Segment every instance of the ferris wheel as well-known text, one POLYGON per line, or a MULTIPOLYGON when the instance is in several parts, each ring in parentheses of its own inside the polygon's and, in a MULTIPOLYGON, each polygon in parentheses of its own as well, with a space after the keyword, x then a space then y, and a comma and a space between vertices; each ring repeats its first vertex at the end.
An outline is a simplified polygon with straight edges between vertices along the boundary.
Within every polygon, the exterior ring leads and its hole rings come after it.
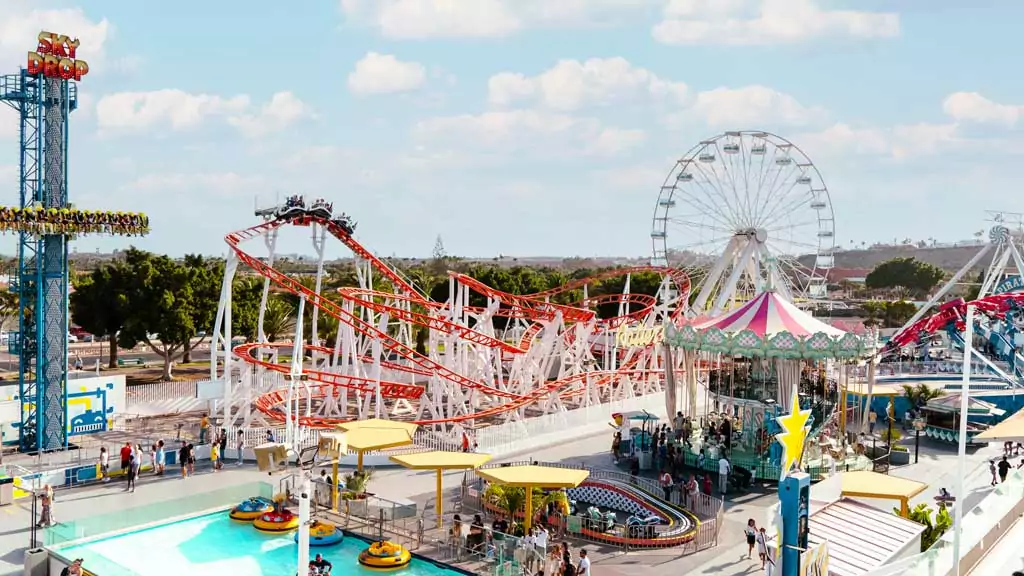
POLYGON ((660 190, 652 224, 653 264, 686 268, 695 282, 696 297, 690 305, 694 315, 716 315, 750 299, 756 293, 770 288, 798 305, 826 297, 826 273, 833 265, 835 243, 833 207, 824 179, 808 157, 795 145, 781 137, 762 131, 727 132, 698 143, 674 165, 660 190))

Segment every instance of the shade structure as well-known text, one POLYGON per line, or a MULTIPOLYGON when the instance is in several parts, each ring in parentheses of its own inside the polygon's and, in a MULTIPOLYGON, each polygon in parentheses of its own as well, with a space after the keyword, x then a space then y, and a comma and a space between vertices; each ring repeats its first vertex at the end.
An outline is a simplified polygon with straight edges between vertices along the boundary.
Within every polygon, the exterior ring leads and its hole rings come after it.
POLYGON ((391 456, 390 460, 406 468, 416 470, 436 470, 436 494, 435 509, 438 527, 442 526, 443 508, 443 472, 447 470, 465 470, 474 469, 486 463, 493 457, 489 454, 440 451, 430 451, 417 453, 391 456))
MULTIPOLYGON (((926 409, 937 412, 952 413, 959 413, 961 410, 961 394, 957 393, 930 400, 926 403, 926 409)), ((987 417, 1002 416, 1005 411, 988 402, 968 396, 968 414, 974 416, 987 417)))
POLYGON ((477 475, 493 483, 507 486, 524 488, 525 498, 524 528, 528 534, 532 523, 532 488, 546 488, 550 489, 575 488, 584 482, 589 476, 589 471, 585 470, 534 465, 523 465, 521 466, 505 466, 477 471, 477 475))
POLYGON ((412 436, 407 430, 395 429, 365 428, 358 428, 346 432, 346 439, 349 449, 357 452, 358 458, 358 469, 363 470, 363 457, 366 452, 393 448, 410 445, 414 442, 412 436))
POLYGON ((414 435, 419 426, 413 423, 396 421, 377 418, 363 420, 358 420, 347 422, 337 425, 337 428, 346 432, 358 429, 366 428, 383 429, 394 429, 407 431, 410 436, 414 435))
POLYGON ((974 441, 997 442, 1024 442, 1024 408, 1009 417, 1004 421, 989 428, 976 435, 974 441))
POLYGON ((906 517, 909 511, 909 500, 927 489, 928 485, 924 483, 895 476, 882 474, 870 471, 842 472, 841 483, 842 496, 887 499, 892 499, 900 501, 901 515, 906 517))
POLYGON ((798 308, 772 290, 758 295, 740 308, 726 315, 708 320, 694 327, 702 330, 716 328, 726 333, 736 333, 747 330, 762 338, 768 338, 785 332, 798 337, 808 337, 818 333, 822 333, 839 338, 844 335, 843 331, 817 319, 798 308))

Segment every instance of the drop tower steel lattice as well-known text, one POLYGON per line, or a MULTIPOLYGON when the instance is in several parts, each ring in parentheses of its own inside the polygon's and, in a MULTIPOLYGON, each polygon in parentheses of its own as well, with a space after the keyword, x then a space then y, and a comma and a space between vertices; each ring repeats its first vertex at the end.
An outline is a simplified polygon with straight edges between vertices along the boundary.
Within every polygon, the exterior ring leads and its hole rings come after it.
MULTIPOLYGON (((11 351, 19 356, 19 395, 21 402, 19 429, 20 449, 26 452, 57 450, 67 447, 68 267, 68 238, 67 232, 52 230, 47 233, 19 231, 17 274, 11 277, 11 289, 19 298, 19 328, 17 337, 11 336, 11 351)), ((38 206, 48 209, 68 208, 68 119, 79 103, 75 81, 30 74, 24 69, 17 74, 0 76, 0 99, 17 111, 20 117, 19 198, 21 209, 38 206)))

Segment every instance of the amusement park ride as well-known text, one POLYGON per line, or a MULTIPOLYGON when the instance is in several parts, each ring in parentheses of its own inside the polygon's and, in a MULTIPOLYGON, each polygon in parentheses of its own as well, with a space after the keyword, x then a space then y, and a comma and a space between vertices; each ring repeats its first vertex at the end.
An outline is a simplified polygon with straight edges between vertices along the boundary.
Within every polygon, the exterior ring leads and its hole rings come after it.
POLYGON ((1020 224, 1013 230, 1007 224, 1007 213, 994 213, 995 225, 990 229, 987 242, 978 251, 890 340, 883 354, 911 351, 914 356, 926 361, 933 349, 933 335, 946 335, 951 346, 962 352, 964 348, 964 337, 967 306, 973 306, 975 310, 973 333, 982 341, 982 345, 970 347, 972 355, 985 367, 987 372, 1015 388, 1024 385, 1024 358, 1020 351, 1024 338, 1024 264, 1019 244, 1024 236, 1020 224), (942 302, 954 288, 961 284, 970 271, 981 266, 985 266, 977 296, 969 302, 962 297, 942 302))
POLYGON ((10 351, 19 357, 19 395, 22 407, 18 424, 20 449, 27 452, 58 450, 67 446, 68 247, 69 237, 91 232, 119 235, 142 235, 148 231, 148 219, 141 215, 79 211, 68 202, 68 158, 69 116, 79 105, 77 84, 89 71, 88 63, 78 58, 79 39, 43 31, 39 33, 36 50, 28 53, 27 65, 19 73, 0 76, 0 100, 18 112, 20 124, 19 183, 19 207, 0 210, 10 216, 1 231, 18 233, 18 272, 12 277, 10 289, 19 299, 19 333, 11 337, 10 351))

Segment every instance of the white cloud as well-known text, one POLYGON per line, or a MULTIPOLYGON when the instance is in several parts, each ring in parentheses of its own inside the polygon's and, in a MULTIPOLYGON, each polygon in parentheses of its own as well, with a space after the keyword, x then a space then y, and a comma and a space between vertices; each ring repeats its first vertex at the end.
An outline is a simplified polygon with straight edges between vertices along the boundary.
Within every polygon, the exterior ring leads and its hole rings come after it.
POLYGON ((249 95, 240 95, 229 98, 207 94, 191 94, 177 89, 167 89, 149 92, 125 92, 106 95, 99 100, 95 107, 97 124, 101 133, 132 132, 169 128, 175 132, 196 128, 210 119, 223 119, 249 137, 257 137, 280 130, 300 119, 308 117, 312 114, 308 106, 290 92, 277 92, 264 106, 254 110, 249 95))
POLYGON ((19 128, 19 116, 17 111, 6 104, 0 103, 0 139, 17 137, 19 128))
POLYGON ((151 174, 143 176, 124 186, 125 189, 142 192, 178 192, 184 196, 195 195, 198 189, 203 193, 209 192, 228 195, 239 193, 251 194, 267 188, 266 182, 260 177, 242 175, 232 172, 210 173, 188 174, 181 173, 167 174, 151 174))
POLYGON ((559 25, 581 25, 598 22, 614 16, 625 16, 638 13, 637 9, 649 5, 649 0, 340 0, 342 11, 349 20, 377 27, 385 37, 400 39, 418 39, 442 37, 504 37, 528 28, 559 25))
POLYGON ((237 128, 247 137, 256 138, 283 130, 298 121, 313 116, 311 108, 290 91, 274 93, 270 101, 262 106, 259 112, 230 117, 227 122, 237 128))
POLYGON ((394 55, 385 55, 370 51, 366 56, 356 63, 354 70, 348 75, 348 86, 352 92, 361 95, 384 94, 410 91, 419 87, 424 83, 426 76, 426 68, 419 63, 399 61, 394 55))
POLYGON ((529 77, 518 73, 504 72, 492 76, 488 83, 488 97, 491 104, 503 106, 523 101, 537 102, 548 108, 564 111, 573 111, 588 105, 605 105, 622 102, 632 98, 645 97, 667 98, 681 103, 687 91, 684 83, 664 80, 649 70, 631 65, 625 58, 616 57, 607 59, 595 58, 581 62, 577 60, 563 60, 537 76, 529 77))
POLYGON ((1024 114, 1024 106, 1000 104, 989 99, 976 92, 956 92, 948 96, 943 102, 943 111, 953 119, 962 122, 1002 124, 1012 127, 1024 114))
POLYGON ((698 44, 715 44, 740 45, 790 43, 825 37, 879 38, 897 36, 900 31, 899 14, 848 10, 831 10, 822 8, 817 0, 670 0, 664 9, 664 19, 652 29, 653 38, 662 43, 675 45, 698 44))
POLYGON ((812 156, 867 155, 884 156, 900 160, 932 154, 943 151, 960 143, 955 124, 921 124, 899 125, 889 128, 856 128, 844 123, 837 123, 821 131, 797 135, 792 141, 812 156))
POLYGON ((572 153, 597 155, 619 153, 643 141, 642 133, 638 131, 622 130, 604 127, 598 120, 590 118, 578 118, 566 115, 535 110, 488 111, 482 114, 433 118, 419 122, 414 129, 415 137, 429 146, 477 148, 482 147, 500 149, 506 153, 518 150, 560 150, 572 153))
POLYGON ((778 125, 805 126, 820 122, 828 115, 824 108, 804 106, 793 97, 770 88, 757 85, 753 85, 734 89, 723 87, 698 93, 692 106, 675 119, 700 118, 713 128, 739 129, 761 125, 778 125))
POLYGON ((81 8, 51 9, 34 9, 29 4, 15 0, 6 0, 0 3, 0 65, 6 70, 15 70, 19 66, 25 66, 25 53, 35 48, 40 30, 52 31, 56 33, 73 33, 81 42, 78 57, 93 64, 103 59, 105 46, 111 34, 113 27, 107 19, 95 20, 87 16, 81 8))
POLYGON ((230 116, 244 112, 250 105, 250 98, 244 95, 227 98, 206 94, 192 94, 176 89, 167 89, 149 92, 125 92, 106 95, 99 100, 96 106, 97 123, 100 131, 140 131, 169 125, 172 130, 181 130, 193 128, 199 125, 207 118, 213 116, 230 116))

